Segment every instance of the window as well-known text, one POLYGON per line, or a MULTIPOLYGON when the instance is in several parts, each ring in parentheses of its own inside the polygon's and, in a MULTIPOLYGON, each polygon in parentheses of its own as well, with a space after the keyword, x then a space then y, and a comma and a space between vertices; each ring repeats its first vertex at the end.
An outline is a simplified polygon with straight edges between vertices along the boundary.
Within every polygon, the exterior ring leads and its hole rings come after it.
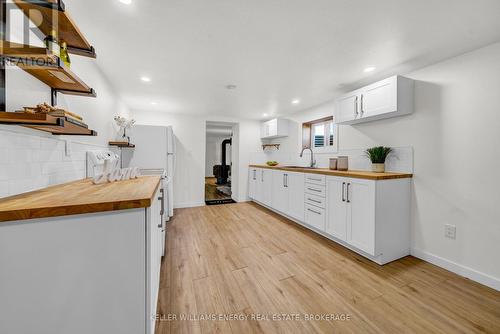
POLYGON ((333 152, 337 150, 337 128, 333 121, 333 116, 309 122, 303 124, 303 148, 311 148, 316 151, 320 151, 333 152))

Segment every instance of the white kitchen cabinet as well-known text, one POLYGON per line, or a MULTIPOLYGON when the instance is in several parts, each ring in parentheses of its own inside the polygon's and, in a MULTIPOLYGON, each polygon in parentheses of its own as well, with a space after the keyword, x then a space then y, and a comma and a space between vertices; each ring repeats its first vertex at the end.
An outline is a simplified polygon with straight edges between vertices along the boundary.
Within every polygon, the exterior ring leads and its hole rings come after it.
POLYGON ((381 119, 411 114, 413 112, 414 94, 414 81, 405 77, 397 76, 393 76, 344 95, 336 100, 334 121, 338 124, 354 124, 381 119))
POLYGON ((345 242, 347 238, 347 209, 345 191, 346 179, 339 177, 328 177, 327 182, 327 200, 328 216, 326 226, 326 232, 331 235, 345 242))
POLYGON ((273 177, 272 196, 271 207, 276 210, 295 219, 302 220, 304 219, 304 174, 285 171, 280 171, 276 170, 272 172, 273 177))
POLYGON ((326 216, 326 212, 325 210, 318 207, 307 204, 305 206, 305 223, 319 230, 324 232, 325 230, 326 216))
POLYGON ((410 179, 370 180, 329 176, 327 180, 327 211, 326 232, 344 245, 366 256, 380 264, 384 264, 409 254, 410 238, 410 179))
POLYGON ((257 184, 258 176, 259 172, 260 174, 260 169, 258 168, 251 168, 250 167, 248 176, 249 178, 248 187, 249 197, 252 199, 256 199, 257 184))
POLYGON ((257 169, 257 178, 255 186, 255 200, 269 206, 273 205, 272 204, 272 193, 273 187, 272 170, 268 169, 257 169))
POLYGON ((276 170, 272 172, 272 196, 271 207, 281 212, 286 214, 289 209, 289 193, 288 189, 286 185, 286 180, 287 172, 276 170))
POLYGON ((408 255, 410 250, 410 178, 403 178, 384 180, 371 180, 353 177, 332 176, 310 173, 302 173, 250 167, 249 192, 255 201, 269 208, 362 255, 379 264, 384 264, 408 255))
POLYGON ((287 177, 286 179, 289 192, 288 199, 289 197, 289 206, 288 215, 293 218, 303 222, 304 218, 304 173, 287 172, 287 177))
POLYGON ((262 123, 261 126, 261 139, 270 139, 284 137, 288 136, 289 121, 285 119, 276 118, 262 123))
POLYGON ((348 179, 345 186, 346 190, 347 220, 347 237, 346 241, 351 245, 371 255, 375 255, 375 194, 375 181, 356 179, 348 179))
POLYGON ((335 104, 336 110, 334 121, 338 124, 344 124, 344 122, 348 122, 357 119, 359 115, 359 96, 357 91, 353 91, 337 99, 335 104))
POLYGON ((162 246, 160 191, 156 191, 150 207, 16 221, 0 225, 0 315, 0 333, 103 334, 113 333, 128 334, 154 334, 157 309, 162 246))

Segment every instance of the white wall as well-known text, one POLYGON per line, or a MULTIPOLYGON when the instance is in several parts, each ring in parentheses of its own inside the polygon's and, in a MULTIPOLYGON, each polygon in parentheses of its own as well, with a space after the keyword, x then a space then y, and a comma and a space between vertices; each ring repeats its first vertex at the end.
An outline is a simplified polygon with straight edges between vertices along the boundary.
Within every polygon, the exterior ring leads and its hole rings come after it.
MULTIPOLYGON (((74 136, 56 136, 40 131, 9 125, 0 125, 0 197, 12 195, 36 189, 85 177, 85 150, 107 148, 107 142, 116 136, 116 129, 114 125, 113 116, 118 114, 128 116, 128 110, 98 67, 99 58, 96 60, 72 55, 72 71, 78 75, 89 85, 97 91, 97 98, 59 95, 58 102, 59 106, 81 115, 90 128, 98 131, 98 136, 94 137, 74 136), (72 151, 70 156, 66 156, 64 138, 72 142, 72 151)), ((33 106, 45 102, 50 103, 50 88, 17 67, 9 67, 6 72, 6 111, 20 110, 25 106, 33 106)), ((11 20, 12 41, 22 42, 21 14, 15 20, 11 20)), ((35 46, 41 41, 32 41, 35 46)))
POLYGON ((236 128, 233 138, 232 156, 233 160, 232 180, 239 180, 232 183, 233 197, 236 201, 243 201, 248 200, 247 187, 248 169, 251 153, 258 151, 260 144, 259 133, 260 129, 258 121, 240 120, 214 116, 210 117, 148 111, 131 111, 138 124, 151 125, 172 125, 177 142, 176 167, 174 177, 174 207, 188 207, 204 205, 205 152, 206 148, 206 122, 209 121, 234 123, 236 128))
MULTIPOLYGON (((497 102, 500 89, 500 43, 492 45, 405 75, 416 80, 415 93, 415 111, 413 115, 350 126, 339 126, 339 150, 361 149, 376 145, 414 148, 414 181, 412 205, 412 245, 414 254, 496 288, 500 290, 500 268, 497 256, 500 252, 500 182, 498 176, 498 169, 500 165, 500 108, 497 102), (445 239, 444 234, 444 224, 452 224, 457 226, 457 240, 445 239)), ((333 113, 334 104, 330 103, 293 116, 294 119, 305 121, 324 117, 333 113)), ((293 138, 297 145, 295 151, 299 150, 297 139, 293 138)))

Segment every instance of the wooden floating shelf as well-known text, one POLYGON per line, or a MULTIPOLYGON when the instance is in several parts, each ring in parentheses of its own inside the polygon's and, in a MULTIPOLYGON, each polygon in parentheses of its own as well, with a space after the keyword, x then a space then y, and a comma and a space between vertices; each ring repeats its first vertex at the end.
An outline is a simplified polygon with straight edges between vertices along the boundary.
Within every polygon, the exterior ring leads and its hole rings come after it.
POLYGON ((95 91, 86 84, 76 75, 56 56, 49 53, 47 49, 40 47, 34 47, 27 45, 5 41, 2 41, 0 45, 0 54, 10 59, 10 63, 19 67, 58 92, 65 94, 85 96, 96 97, 95 91))
POLYGON ((6 112, 0 112, 0 124, 21 125, 48 125, 57 126, 61 124, 60 118, 41 113, 34 114, 28 113, 6 112))
POLYGON ((0 40, 0 55, 7 57, 14 58, 18 61, 28 63, 30 62, 35 63, 51 65, 57 64, 57 57, 49 53, 45 47, 37 47, 13 42, 0 40))
POLYGON ((66 117, 56 117, 41 113, 33 114, 27 113, 5 112, 0 112, 0 124, 19 125, 30 128, 51 133, 54 135, 68 135, 91 136, 97 136, 97 132, 73 123, 66 117))
POLYGON ((280 144, 263 144, 262 147, 264 151, 266 148, 270 148, 273 147, 277 149, 278 151, 280 147, 280 144))
POLYGON ((111 146, 116 146, 122 148, 135 148, 135 145, 127 142, 115 141, 111 141, 107 144, 111 146))
POLYGON ((37 0, 14 0, 14 2, 24 13, 45 35, 49 35, 52 30, 58 31, 58 39, 65 41, 68 46, 68 52, 78 55, 89 57, 96 58, 95 50, 85 38, 70 16, 66 13, 63 1, 49 0, 45 1, 37 0), (54 26, 54 22, 57 22, 57 27, 54 26))

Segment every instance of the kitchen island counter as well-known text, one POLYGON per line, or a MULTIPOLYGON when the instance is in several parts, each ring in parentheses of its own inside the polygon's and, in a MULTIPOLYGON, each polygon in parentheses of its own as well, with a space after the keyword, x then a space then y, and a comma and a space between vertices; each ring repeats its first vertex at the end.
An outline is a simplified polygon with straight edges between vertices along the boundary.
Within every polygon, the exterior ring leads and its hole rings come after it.
POLYGON ((142 176, 136 179, 94 185, 90 179, 85 179, 54 186, 18 195, 0 199, 0 223, 10 221, 63 216, 79 214, 100 212, 149 207, 160 184, 160 176, 142 176))

